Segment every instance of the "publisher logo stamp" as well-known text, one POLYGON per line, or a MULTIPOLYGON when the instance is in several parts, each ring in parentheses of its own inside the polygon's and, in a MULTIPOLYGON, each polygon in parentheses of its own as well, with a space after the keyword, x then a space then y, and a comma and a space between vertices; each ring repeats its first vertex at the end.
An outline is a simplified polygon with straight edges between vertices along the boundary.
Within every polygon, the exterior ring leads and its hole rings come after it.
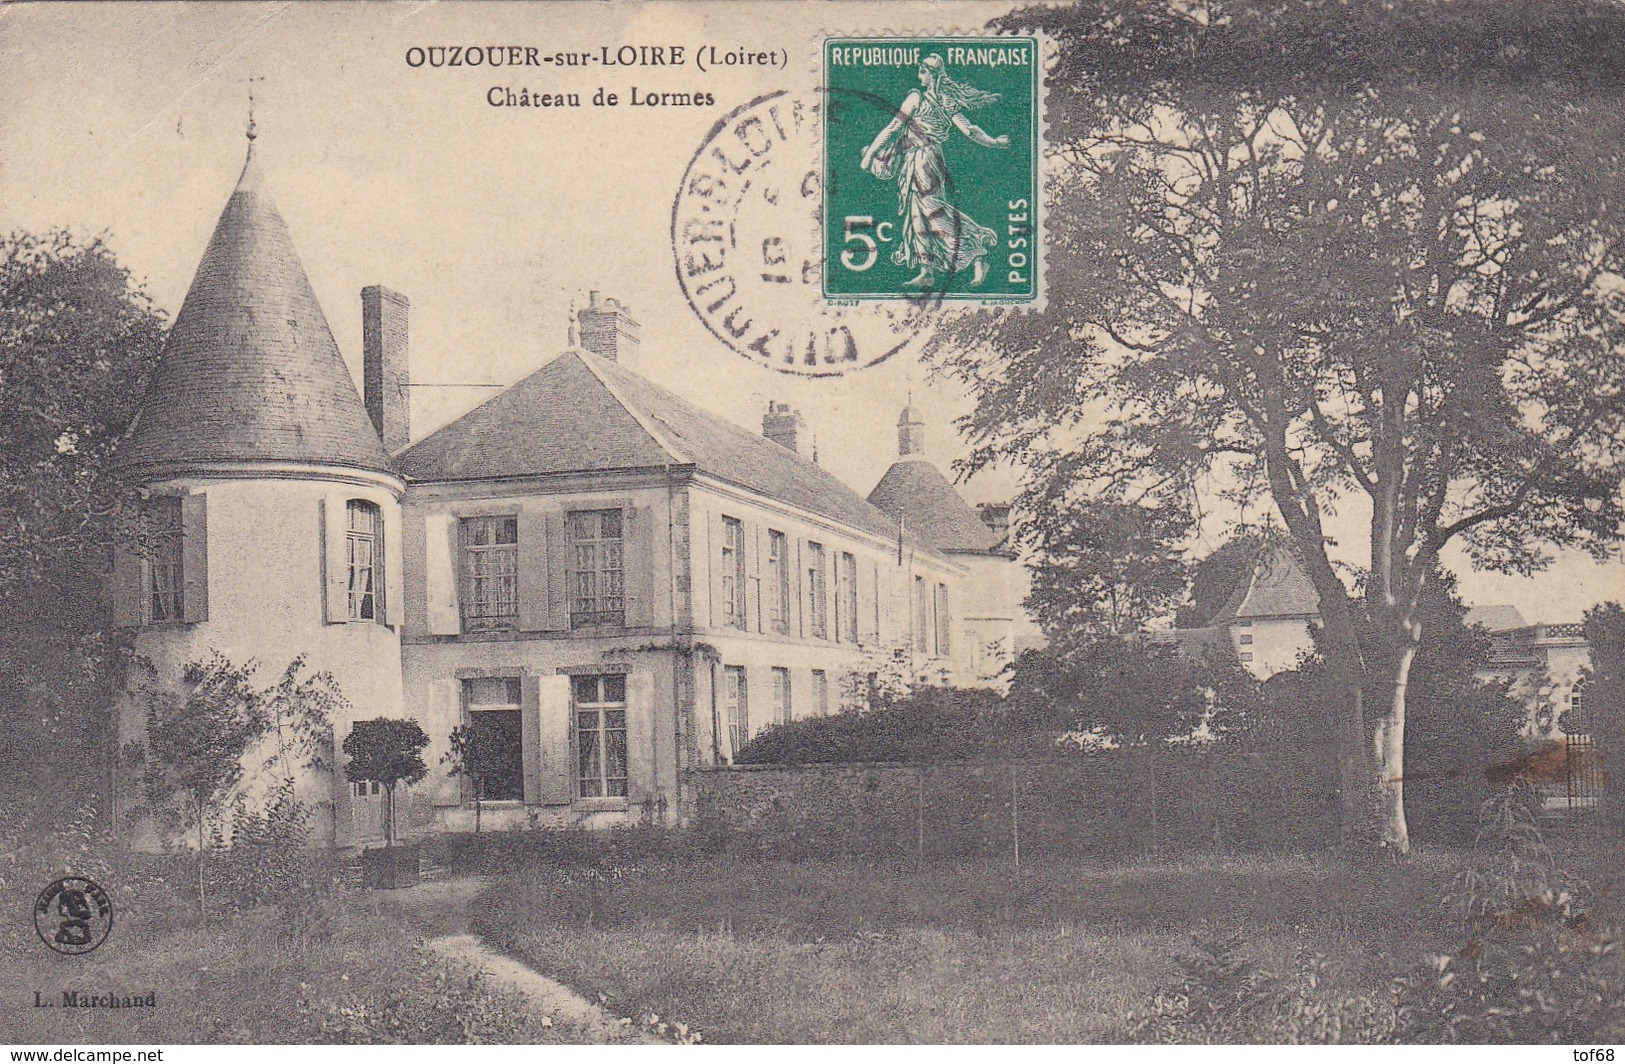
POLYGON ((1033 37, 951 37, 828 38, 822 54, 825 109, 823 128, 823 297, 828 300, 920 300, 996 305, 1041 303, 1038 209, 1041 137, 1039 40, 1033 37))
POLYGON ((80 877, 68 877, 53 882, 40 893, 34 907, 34 922, 39 938, 50 948, 60 953, 72 955, 88 953, 99 947, 107 937, 113 925, 113 907, 107 894, 96 882, 80 877))

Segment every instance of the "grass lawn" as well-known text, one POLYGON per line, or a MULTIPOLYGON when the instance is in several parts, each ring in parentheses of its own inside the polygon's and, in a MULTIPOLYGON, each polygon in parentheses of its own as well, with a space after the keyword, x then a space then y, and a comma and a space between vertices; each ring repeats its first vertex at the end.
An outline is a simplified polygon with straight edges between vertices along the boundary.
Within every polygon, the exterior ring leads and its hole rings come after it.
POLYGON ((424 936, 461 930, 462 917, 423 907, 410 892, 341 891, 200 921, 187 898, 148 887, 135 900, 115 895, 117 922, 106 944, 83 957, 51 953, 36 938, 26 903, 15 905, 0 938, 0 982, 7 996, 0 1008, 0 1043, 27 1044, 101 1043, 574 1042, 593 1040, 592 1033, 545 1021, 522 996, 419 946, 424 936), (156 994, 156 1007, 117 1010, 61 1008, 61 992, 72 988, 95 994, 156 994), (34 1008, 35 991, 59 1007, 34 1008))
POLYGON ((1135 862, 1115 866, 1056 864, 1022 869, 852 861, 775 861, 724 856, 571 867, 517 866, 493 882, 479 901, 476 927, 491 942, 625 1015, 656 1014, 698 1030, 707 1042, 1120 1042, 1129 1038, 1125 1021, 1177 978, 1176 958, 1191 951, 1193 929, 1235 934, 1261 970, 1294 971, 1312 960, 1321 982, 1372 998, 1421 951, 1459 946, 1436 908, 1457 867, 1448 857, 1425 855, 1385 876, 1356 877, 1330 857, 1212 858, 1135 862))

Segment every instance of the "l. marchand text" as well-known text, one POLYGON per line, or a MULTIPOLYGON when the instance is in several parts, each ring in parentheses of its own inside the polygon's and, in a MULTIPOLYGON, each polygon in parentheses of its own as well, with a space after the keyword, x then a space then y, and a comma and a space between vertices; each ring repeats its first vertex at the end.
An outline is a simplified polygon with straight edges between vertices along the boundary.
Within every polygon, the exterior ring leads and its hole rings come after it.
MULTIPOLYGON (((71 1008, 107 1008, 111 1009, 144 1007, 151 1008, 156 1006, 156 992, 141 994, 89 993, 77 990, 62 990, 60 1006, 71 1008)), ((34 1007, 52 1007, 53 1002, 49 1001, 41 991, 35 990, 34 1007)))

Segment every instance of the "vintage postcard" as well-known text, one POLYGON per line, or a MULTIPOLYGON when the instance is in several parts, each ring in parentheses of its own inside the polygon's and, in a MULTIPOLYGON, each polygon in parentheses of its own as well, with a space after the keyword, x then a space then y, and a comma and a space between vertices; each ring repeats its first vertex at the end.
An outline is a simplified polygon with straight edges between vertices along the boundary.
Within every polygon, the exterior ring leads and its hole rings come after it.
POLYGON ((0 1037, 14 1060, 203 1060, 218 1045, 450 1045, 490 1057, 535 1044, 1557 1044, 1563 1060, 1608 1061, 1625 1037, 1625 562, 1624 9, 1602 0, 935 2, 402 3, 0 3, 0 924, 0 1037))

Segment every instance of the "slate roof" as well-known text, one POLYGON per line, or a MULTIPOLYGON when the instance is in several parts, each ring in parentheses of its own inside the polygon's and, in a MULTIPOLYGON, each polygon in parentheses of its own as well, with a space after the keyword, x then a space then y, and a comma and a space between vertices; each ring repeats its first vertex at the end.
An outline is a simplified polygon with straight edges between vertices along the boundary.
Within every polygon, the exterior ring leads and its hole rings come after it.
POLYGON ((1274 544, 1261 551, 1249 581, 1235 591, 1225 605, 1209 623, 1211 627, 1225 627, 1238 619, 1272 617, 1309 617, 1318 614, 1319 597, 1301 564, 1291 549, 1282 544, 1274 544))
POLYGON ((220 461, 287 461, 386 471, 393 469, 344 362, 279 213, 263 189, 251 142, 242 175, 217 223, 130 432, 120 445, 116 461, 126 469, 220 461))
POLYGON ((1487 632, 1494 633, 1508 632, 1528 627, 1528 623, 1516 607, 1508 604, 1497 604, 1485 606, 1473 607, 1465 613, 1464 624, 1482 626, 1487 632))
POLYGON ((447 481, 654 468, 688 464, 714 477, 889 540, 899 535, 894 521, 824 469, 787 448, 710 413, 613 362, 580 350, 570 350, 463 416, 396 455, 400 470, 412 481, 447 481))
POLYGON ((934 464, 915 454, 894 463, 869 495, 869 501, 894 519, 904 522, 907 531, 942 551, 986 553, 1000 548, 1000 537, 989 528, 934 464))

